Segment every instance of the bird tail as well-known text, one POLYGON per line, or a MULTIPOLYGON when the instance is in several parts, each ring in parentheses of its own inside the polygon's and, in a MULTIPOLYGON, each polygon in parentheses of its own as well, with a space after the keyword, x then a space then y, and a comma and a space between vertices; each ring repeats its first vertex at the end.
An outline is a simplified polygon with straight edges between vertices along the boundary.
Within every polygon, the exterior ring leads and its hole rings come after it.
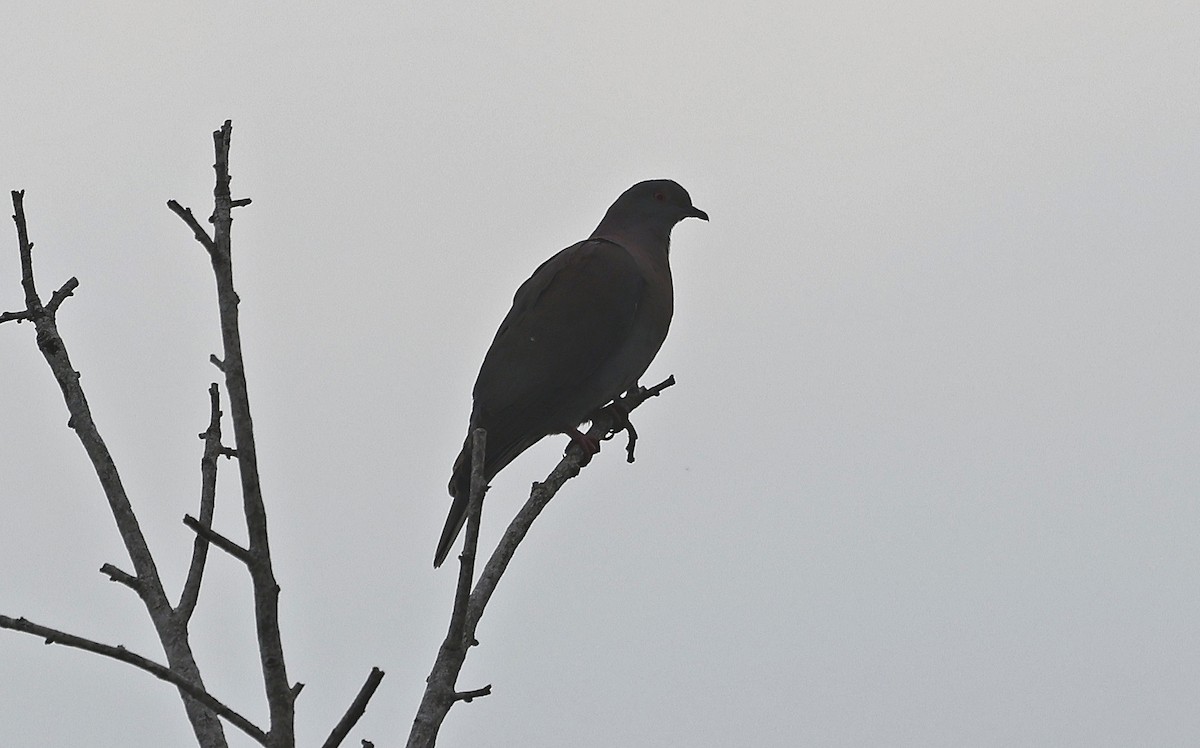
POLYGON ((471 462, 471 439, 469 435, 463 448, 455 462, 449 486, 449 493, 454 499, 438 544, 434 560, 434 567, 438 568, 445 560, 449 553, 451 547, 460 533, 465 522, 469 503, 471 462))

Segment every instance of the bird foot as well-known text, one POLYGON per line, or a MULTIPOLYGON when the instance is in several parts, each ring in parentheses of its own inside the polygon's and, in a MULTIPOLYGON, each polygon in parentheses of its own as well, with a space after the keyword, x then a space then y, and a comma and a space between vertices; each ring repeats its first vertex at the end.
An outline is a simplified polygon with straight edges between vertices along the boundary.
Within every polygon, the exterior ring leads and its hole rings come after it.
POLYGON ((618 398, 601 410, 608 412, 613 422, 613 428, 602 438, 606 440, 611 439, 623 431, 628 433, 629 438, 626 449, 627 453, 627 462, 631 463, 635 462, 634 451, 638 435, 629 418, 630 411, 618 398))
POLYGON ((590 461, 592 457, 600 451, 600 447, 599 440, 586 434, 582 433, 575 428, 571 428, 566 432, 570 438, 571 442, 579 446, 582 452, 582 456, 580 462, 581 467, 586 466, 590 461))

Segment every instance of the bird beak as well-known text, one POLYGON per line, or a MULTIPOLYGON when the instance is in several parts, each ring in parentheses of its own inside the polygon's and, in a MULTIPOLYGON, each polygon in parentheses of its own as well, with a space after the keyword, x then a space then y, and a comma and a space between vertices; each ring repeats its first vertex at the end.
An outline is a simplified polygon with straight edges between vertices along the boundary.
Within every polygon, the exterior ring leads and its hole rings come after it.
POLYGON ((693 217, 701 219, 705 221, 709 221, 709 217, 706 212, 693 206, 685 213, 685 217, 693 217))

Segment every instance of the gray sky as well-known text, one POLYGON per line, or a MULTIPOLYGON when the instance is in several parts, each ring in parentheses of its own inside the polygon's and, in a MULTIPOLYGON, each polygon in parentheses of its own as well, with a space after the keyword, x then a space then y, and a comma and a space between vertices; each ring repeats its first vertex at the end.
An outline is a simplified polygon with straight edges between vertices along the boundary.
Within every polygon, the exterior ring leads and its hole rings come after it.
MULTIPOLYGON (((302 742, 321 741, 374 664, 388 674, 355 736, 397 745, 408 728, 447 619, 455 571, 430 569, 477 366, 518 284, 549 254, 586 236, 618 193, 639 179, 674 177, 713 218, 675 231, 676 322, 647 380, 676 375, 679 385, 638 411, 639 461, 628 466, 612 444, 556 498, 522 547, 485 617, 460 687, 494 684, 494 695, 450 712, 443 745, 1169 746, 1200 742, 1200 459, 1196 373, 1200 365, 1200 7, 1185 3, 1026 2, 869 4, 517 3, 321 4, 22 3, 6 9, 0 187, 23 190, 43 293, 75 274, 82 283, 59 323, 170 589, 182 584, 192 536, 178 521, 197 507, 200 442, 219 337, 207 258, 164 202, 174 197, 205 216, 211 204, 212 129, 232 118, 234 194, 255 199, 236 216, 234 240, 246 354, 292 677, 308 684, 297 705, 302 742)), ((105 503, 27 324, 0 326, 0 610, 162 658, 140 602, 95 571, 104 561, 128 566, 105 503)), ((187 746, 191 734, 174 691, 120 664, 0 631, 0 744, 67 746, 187 746)), ((193 636, 212 692, 264 723, 245 574, 217 554, 202 593, 193 636)), ((563 438, 535 447, 493 481, 483 538, 492 543, 530 486, 552 468, 563 438)), ((0 253, 0 309, 20 308, 15 235, 7 223, 0 253)), ((217 528, 240 538, 233 466, 223 473, 217 528)))

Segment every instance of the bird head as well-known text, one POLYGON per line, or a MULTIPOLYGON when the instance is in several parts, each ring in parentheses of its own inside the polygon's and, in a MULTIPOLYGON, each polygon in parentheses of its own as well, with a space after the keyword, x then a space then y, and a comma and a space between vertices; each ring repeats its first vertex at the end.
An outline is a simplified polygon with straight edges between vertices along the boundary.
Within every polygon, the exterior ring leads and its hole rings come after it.
POLYGON ((666 239, 675 225, 683 219, 693 217, 708 221, 707 213, 693 206, 690 196, 682 186, 672 180, 661 179, 639 182, 625 191, 611 206, 592 237, 614 239, 636 235, 648 234, 666 239))

